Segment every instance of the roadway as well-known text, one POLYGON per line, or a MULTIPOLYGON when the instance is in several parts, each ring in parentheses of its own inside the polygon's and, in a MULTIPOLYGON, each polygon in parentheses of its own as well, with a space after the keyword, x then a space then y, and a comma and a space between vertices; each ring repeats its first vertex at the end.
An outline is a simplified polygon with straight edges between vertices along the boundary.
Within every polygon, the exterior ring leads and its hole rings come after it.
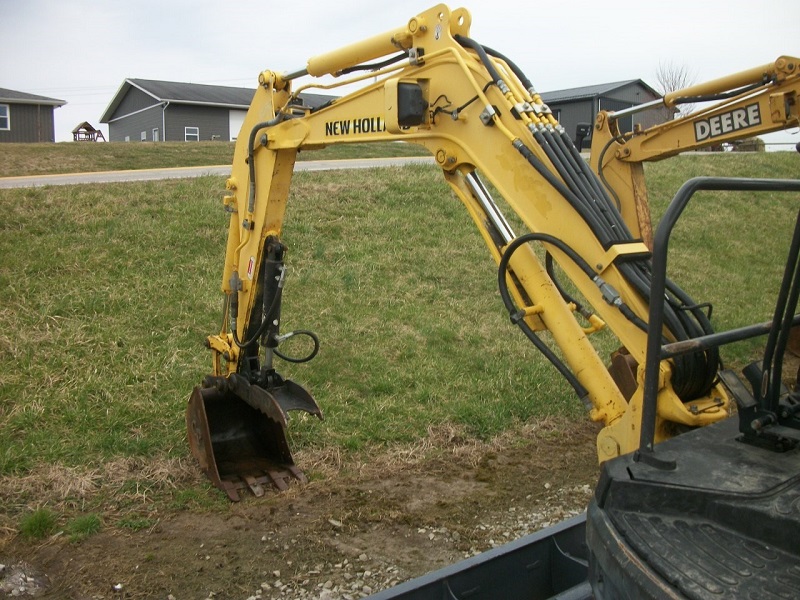
MULTIPOLYGON (((0 178, 0 189, 65 185, 83 185, 87 184, 161 180, 199 177, 208 175, 228 177, 231 171, 231 165, 188 167, 171 168, 96 172, 8 177, 0 178)), ((393 157, 387 158, 352 159, 297 161, 295 165, 295 171, 313 171, 343 169, 356 169, 398 166, 409 164, 434 164, 433 157, 393 157)))

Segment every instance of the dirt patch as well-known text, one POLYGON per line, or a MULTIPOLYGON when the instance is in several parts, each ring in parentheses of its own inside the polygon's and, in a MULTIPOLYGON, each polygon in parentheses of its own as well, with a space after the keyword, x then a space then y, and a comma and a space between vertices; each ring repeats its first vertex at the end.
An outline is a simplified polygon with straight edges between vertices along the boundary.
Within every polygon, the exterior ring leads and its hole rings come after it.
MULTIPOLYGON (((58 535, 36 545, 10 536, 0 548, 0 563, 25 584, 26 572, 35 584, 16 595, 72 599, 151 598, 197 599, 214 598, 358 598, 512 540, 584 510, 598 475, 595 453, 596 425, 552 420, 484 444, 440 436, 435 442, 451 444, 437 452, 422 452, 420 446, 378 456, 363 465, 340 465, 334 473, 325 473, 309 483, 259 500, 251 497, 217 510, 197 509, 169 511, 150 527, 136 532, 111 526, 77 544, 58 535)), ((0 586, 0 597, 11 597, 13 589, 0 586)))

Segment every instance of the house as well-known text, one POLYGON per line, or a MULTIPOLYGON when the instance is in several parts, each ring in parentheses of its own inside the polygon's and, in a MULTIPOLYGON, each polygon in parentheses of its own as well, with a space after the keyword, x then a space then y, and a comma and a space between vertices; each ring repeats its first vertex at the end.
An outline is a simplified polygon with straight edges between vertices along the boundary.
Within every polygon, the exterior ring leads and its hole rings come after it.
MULTIPOLYGON (((201 84, 126 78, 101 117, 100 122, 109 125, 109 141, 187 141, 216 140, 231 141, 236 139, 256 89, 201 84)), ((302 98, 307 105, 316 106, 333 98, 328 96, 302 94, 302 98)))
POLYGON ((8 89, 0 88, 0 142, 16 142, 20 143, 35 142, 55 142, 54 109, 66 104, 66 101, 8 89))
MULTIPOLYGON (((116 93, 100 119, 109 126, 109 141, 170 141, 233 140, 237 137, 255 90, 248 88, 140 79, 126 79, 116 93)), ((570 136, 575 137, 577 125, 581 123, 593 124, 598 110, 619 110, 661 98, 658 93, 640 79, 541 93, 542 97, 553 111, 570 136)), ((650 110, 621 118, 620 124, 621 130, 630 131, 636 123, 648 127, 671 118, 668 112, 661 110, 650 110)), ((300 94, 303 103, 314 108, 333 100, 333 96, 317 94, 300 94)))
MULTIPOLYGON (((659 93, 640 79, 623 81, 541 93, 542 98, 571 137, 575 138, 577 126, 582 123, 593 125, 598 112, 602 110, 617 111, 662 98, 659 93)), ((632 130, 635 125, 640 125, 645 128, 661 123, 673 117, 666 109, 654 109, 640 112, 622 117, 619 122, 620 130, 626 132, 632 130)), ((584 148, 589 144, 584 143, 584 148)))

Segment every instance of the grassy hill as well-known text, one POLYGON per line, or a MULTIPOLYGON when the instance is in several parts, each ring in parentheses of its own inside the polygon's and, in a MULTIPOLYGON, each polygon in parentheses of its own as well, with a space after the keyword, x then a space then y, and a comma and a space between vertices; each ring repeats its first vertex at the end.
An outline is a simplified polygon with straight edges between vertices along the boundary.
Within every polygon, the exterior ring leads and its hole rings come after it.
MULTIPOLYGON (((45 478, 55 464, 79 474, 122 460, 183 460, 188 455, 183 414, 188 394, 210 368, 204 337, 219 330, 221 295, 219 288, 228 218, 221 206, 224 178, 208 176, 189 180, 0 190, 0 361, 0 503, 5 507, 0 526, 13 527, 11 516, 50 501, 45 486, 21 485, 45 478)), ((496 269, 471 221, 433 166, 341 171, 295 174, 285 228, 290 273, 284 296, 283 329, 310 328, 320 335, 323 350, 309 365, 280 365, 284 374, 312 389, 326 414, 325 422, 295 417, 290 428, 293 447, 301 452, 336 456, 338 460, 368 460, 369 451, 427 438, 432 428, 451 427, 453 435, 486 439, 549 416, 586 419, 584 409, 558 375, 509 322, 496 292, 496 269)), ((773 195, 702 194, 691 206, 677 232, 669 272, 696 300, 715 303, 714 321, 726 328, 768 318, 798 203, 773 195)), ((167 144, 5 146, 1 162, 23 149, 32 163, 23 170, 74 168, 80 170, 185 164, 187 158, 204 163, 223 163, 230 144, 167 144)), ((800 157, 794 153, 694 155, 648 165, 647 178, 655 217, 688 177, 702 174, 765 177, 797 177, 800 157)), ((123 501, 132 514, 142 509, 131 490, 148 489, 148 500, 165 510, 176 483, 160 484, 133 472, 109 489, 98 483, 90 508, 106 515, 123 501)), ((731 355, 731 365, 749 360, 758 349, 749 345, 731 355)), ((613 337, 602 344, 613 349, 613 337)))

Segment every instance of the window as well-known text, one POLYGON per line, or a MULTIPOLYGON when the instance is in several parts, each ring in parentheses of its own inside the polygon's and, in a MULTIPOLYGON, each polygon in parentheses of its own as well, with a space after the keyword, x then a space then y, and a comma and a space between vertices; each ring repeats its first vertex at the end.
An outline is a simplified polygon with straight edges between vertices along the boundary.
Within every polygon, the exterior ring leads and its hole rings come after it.
POLYGON ((185 127, 185 141, 199 141, 199 127, 185 127))
POLYGON ((0 104, 0 130, 10 130, 10 109, 9 105, 5 104, 0 104))
POLYGON ((142 141, 146 141, 147 139, 146 131, 142 131, 140 135, 140 140, 142 141))
POLYGON ((125 136, 124 141, 126 142, 130 142, 130 136, 125 136))
POLYGON ((152 131, 152 139, 154 142, 158 142, 159 140, 159 130, 158 128, 154 128, 152 131))

